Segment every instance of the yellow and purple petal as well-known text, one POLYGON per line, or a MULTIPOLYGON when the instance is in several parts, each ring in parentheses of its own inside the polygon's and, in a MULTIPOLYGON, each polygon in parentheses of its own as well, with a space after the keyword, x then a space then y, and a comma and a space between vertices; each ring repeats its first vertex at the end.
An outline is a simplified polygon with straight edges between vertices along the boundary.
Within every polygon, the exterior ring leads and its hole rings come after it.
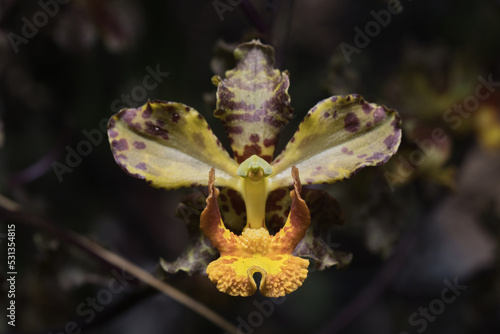
POLYGON ((236 162, 241 163, 251 156, 256 155, 270 163, 273 158, 274 152, 278 137, 282 129, 291 119, 293 111, 290 105, 290 98, 288 94, 289 81, 288 74, 273 68, 274 62, 274 49, 257 41, 253 41, 239 45, 234 54, 238 64, 235 68, 226 72, 226 79, 214 78, 214 83, 218 85, 217 96, 217 104, 214 115, 221 120, 228 135, 236 162))
POLYGON ((302 180, 304 184, 332 183, 349 177, 363 167, 383 164, 397 151, 401 138, 401 124, 399 116, 396 111, 366 101, 358 95, 348 95, 346 96, 335 96, 322 101, 310 110, 283 151, 271 164, 274 173, 269 180, 271 190, 291 185, 293 181, 288 172, 288 168, 293 165, 297 166, 300 170, 302 180))
POLYGON ((119 166, 129 174, 135 177, 143 179, 156 187, 170 189, 202 185, 207 185, 207 174, 212 167, 216 167, 218 174, 217 185, 237 187, 239 178, 236 173, 238 166, 222 146, 211 130, 206 121, 196 110, 180 103, 157 101, 148 101, 143 107, 122 110, 111 118, 108 125, 108 135, 114 157, 119 166))

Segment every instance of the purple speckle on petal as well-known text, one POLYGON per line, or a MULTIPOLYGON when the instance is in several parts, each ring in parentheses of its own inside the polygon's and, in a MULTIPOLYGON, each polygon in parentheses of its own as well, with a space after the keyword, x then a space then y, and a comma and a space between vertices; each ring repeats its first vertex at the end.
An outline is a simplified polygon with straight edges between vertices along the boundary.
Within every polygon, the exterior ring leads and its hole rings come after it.
POLYGON ((342 152, 348 155, 353 155, 353 151, 350 151, 347 147, 343 147, 341 150, 342 152))
POLYGON ((391 150, 397 145, 398 141, 398 136, 396 135, 390 135, 384 139, 384 143, 387 147, 390 151, 391 150))
POLYGON ((384 156, 385 158, 385 154, 384 154, 380 152, 377 152, 375 153, 370 157, 367 159, 374 160, 379 160, 383 158, 384 156))
POLYGON ((375 124, 378 123, 384 119, 386 114, 385 113, 384 109, 381 107, 379 107, 375 110, 374 115, 374 120, 375 124))
POLYGON ((145 163, 144 162, 140 162, 142 163, 139 163, 135 166, 137 169, 146 170, 147 168, 145 163))
POLYGON ((119 140, 113 140, 112 143, 113 148, 114 148, 119 151, 129 150, 128 149, 128 144, 126 139, 123 138, 119 140))
POLYGON ((251 134, 249 138, 249 139, 252 143, 256 143, 260 141, 260 136, 257 134, 251 134))
POLYGON ((131 124, 133 119, 135 118, 137 114, 136 111, 132 110, 133 109, 127 109, 123 115, 123 119, 127 124, 131 124))
POLYGON ((369 114, 372 110, 373 109, 371 105, 368 103, 364 103, 362 106, 362 110, 366 113, 364 114, 369 114))
POLYGON ((147 103, 146 107, 142 113, 142 115, 141 115, 143 119, 147 119, 150 118, 150 117, 152 113, 152 108, 150 104, 151 103, 147 103))
POLYGON ((177 123, 180 118, 180 115, 178 113, 174 113, 171 117, 172 123, 175 123, 173 124, 177 123))
POLYGON ((359 120, 355 114, 351 112, 352 113, 347 114, 345 118, 344 119, 344 127, 346 131, 353 133, 357 132, 359 130, 360 124, 359 120))
POLYGON ((169 136, 168 135, 168 130, 161 128, 157 126, 150 121, 146 121, 145 123, 146 127, 145 132, 150 135, 153 136, 157 136, 161 137, 166 140, 168 140, 169 136))
POLYGON ((144 149, 146 148, 146 144, 143 142, 135 141, 134 144, 133 144, 136 149, 144 149))

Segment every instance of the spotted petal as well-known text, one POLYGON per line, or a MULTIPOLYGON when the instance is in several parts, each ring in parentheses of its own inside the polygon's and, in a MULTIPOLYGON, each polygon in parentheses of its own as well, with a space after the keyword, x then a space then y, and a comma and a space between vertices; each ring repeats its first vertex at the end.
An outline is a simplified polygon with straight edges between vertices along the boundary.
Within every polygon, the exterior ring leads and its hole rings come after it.
POLYGON ((108 133, 114 157, 119 166, 132 176, 143 179, 154 186, 169 189, 201 185, 207 185, 207 175, 211 167, 216 167, 218 175, 217 185, 237 187, 239 178, 236 173, 238 166, 225 150, 212 132, 205 119, 195 110, 180 103, 157 101, 149 101, 144 105, 138 108, 122 110, 111 118, 108 125, 108 133))
POLYGON ((254 154, 269 162, 272 160, 279 133, 292 117, 293 110, 290 106, 290 98, 288 94, 289 81, 288 74, 273 68, 274 62, 274 51, 272 47, 262 44, 258 41, 241 44, 234 53, 238 65, 232 70, 226 72, 226 77, 223 81, 218 76, 213 79, 218 86, 217 95, 217 104, 214 115, 221 120, 229 137, 235 161, 241 163, 254 154))
POLYGON ((271 190, 291 185, 293 181, 287 169, 294 165, 300 169, 301 179, 307 184, 332 183, 349 177, 361 168, 385 163, 396 151, 399 145, 401 137, 400 119, 396 111, 371 103, 365 102, 363 98, 357 95, 335 96, 320 102, 309 111, 285 149, 271 164, 274 172, 269 181, 271 190))

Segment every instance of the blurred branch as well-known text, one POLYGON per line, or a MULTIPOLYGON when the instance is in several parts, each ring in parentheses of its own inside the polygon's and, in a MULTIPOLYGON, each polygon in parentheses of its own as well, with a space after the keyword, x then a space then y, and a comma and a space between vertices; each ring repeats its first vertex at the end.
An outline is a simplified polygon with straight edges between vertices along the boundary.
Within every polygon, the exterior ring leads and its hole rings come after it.
POLYGON ((0 194, 0 208, 7 210, 11 212, 15 212, 21 209, 21 205, 7 198, 0 194))
POLYGON ((59 146, 55 148, 33 164, 22 170, 12 175, 10 182, 12 186, 19 186, 23 184, 28 183, 37 179, 46 173, 51 170, 51 164, 58 158, 62 151, 62 145, 57 145, 59 146))
POLYGON ((0 217, 2 221, 15 221, 44 231, 82 250, 93 257, 113 267, 121 268, 138 279, 192 310, 224 330, 231 333, 238 333, 235 326, 204 305, 166 283, 157 279, 151 274, 143 269, 120 256, 112 252, 107 250, 88 239, 74 232, 65 229, 47 220, 23 210, 22 206, 12 201, 0 196, 0 217))

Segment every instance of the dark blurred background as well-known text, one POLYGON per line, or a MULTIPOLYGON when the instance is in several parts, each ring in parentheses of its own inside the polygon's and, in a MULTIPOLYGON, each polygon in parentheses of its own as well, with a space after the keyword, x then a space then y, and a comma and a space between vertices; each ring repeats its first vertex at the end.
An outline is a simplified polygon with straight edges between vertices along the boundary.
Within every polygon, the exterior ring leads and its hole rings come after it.
MULTIPOLYGON (((121 108, 142 105, 148 98, 182 102, 201 112, 219 135, 224 133, 214 117, 215 88, 209 79, 234 65, 230 51, 241 42, 256 38, 275 47, 278 68, 291 71, 290 97, 296 114, 281 141, 283 146, 304 114, 319 100, 335 94, 359 93, 369 100, 398 110, 403 120, 403 139, 399 152, 384 166, 367 168, 349 180, 322 188, 338 199, 346 215, 346 225, 331 231, 331 246, 353 254, 353 261, 346 270, 311 271, 303 286, 264 312, 255 303, 269 305, 259 293, 247 299, 220 294, 206 276, 170 275, 165 280, 239 326, 241 333, 498 333, 500 329, 500 41, 500 0, 285 1, 156 1, 52 0, 30 1, 0 0, 0 206, 13 208, 18 203, 27 211, 87 237, 152 272, 156 269, 160 257, 173 262, 187 245, 186 225, 173 214, 181 198, 193 190, 162 191, 123 173, 114 161, 101 124, 121 108), (153 89, 141 89, 144 77, 152 71, 161 72, 153 89), (72 150, 85 153, 70 157, 72 150)), ((124 290, 113 294, 108 304, 90 311, 87 299, 101 296, 116 273, 71 245, 31 226, 16 222, 16 328, 9 326, 1 311, 0 331, 10 333, 71 333, 66 324, 73 320, 84 333, 187 333, 224 332, 199 315, 132 279, 124 290)), ((6 307, 6 242, 8 218, 0 216, 2 310, 6 307)))

